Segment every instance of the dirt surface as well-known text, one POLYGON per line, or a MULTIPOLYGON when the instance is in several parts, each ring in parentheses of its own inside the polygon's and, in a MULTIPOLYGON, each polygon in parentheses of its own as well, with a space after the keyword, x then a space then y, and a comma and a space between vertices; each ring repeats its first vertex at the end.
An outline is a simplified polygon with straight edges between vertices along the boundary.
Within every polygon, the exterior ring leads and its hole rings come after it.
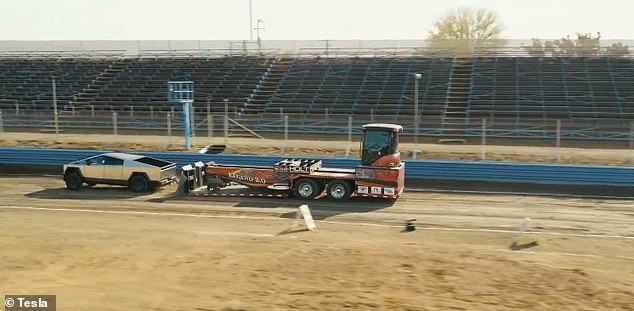
POLYGON ((309 203, 318 229, 312 232, 293 226, 296 208, 301 202, 291 199, 219 200, 176 197, 174 185, 152 194, 136 195, 123 188, 100 186, 76 192, 66 190, 61 179, 50 177, 0 177, 0 283, 4 294, 56 294, 58 310, 377 310, 634 310, 634 215, 630 200, 561 197, 407 192, 396 202, 355 199, 341 205, 318 200, 309 203), (524 217, 530 217, 530 228, 519 240, 519 250, 511 251, 509 247, 524 217), (417 231, 403 232, 403 221, 416 217, 417 231))
MULTIPOLYGON (((450 160, 479 161, 494 161, 536 163, 552 163, 629 166, 634 165, 634 151, 626 149, 559 148, 527 146, 496 146, 462 145, 401 143, 400 148, 403 159, 411 159, 416 149, 417 159, 450 160)), ((122 151, 183 151, 183 139, 179 137, 140 135, 63 134, 24 133, 6 132, 0 134, 0 146, 109 150, 122 151)), ((209 138, 198 137, 192 139, 190 151, 197 151, 208 145, 227 145, 225 153, 268 155, 351 157, 359 157, 359 144, 356 138, 353 142, 326 140, 312 137, 305 140, 282 140, 229 137, 226 142, 223 137, 209 138)))

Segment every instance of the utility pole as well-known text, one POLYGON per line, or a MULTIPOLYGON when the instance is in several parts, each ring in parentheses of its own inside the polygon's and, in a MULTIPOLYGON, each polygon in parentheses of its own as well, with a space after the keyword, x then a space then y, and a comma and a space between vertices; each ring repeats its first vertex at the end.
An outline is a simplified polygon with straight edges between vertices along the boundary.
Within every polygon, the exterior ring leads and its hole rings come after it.
POLYGON ((260 26, 261 22, 263 24, 266 22, 258 18, 257 23, 257 27, 255 28, 257 31, 257 35, 258 51, 262 50, 261 49, 261 43, 260 30, 264 30, 266 29, 260 26))
POLYGON ((252 12, 252 0, 249 0, 249 19, 250 37, 250 41, 254 40, 253 39, 253 26, 252 19, 253 21, 252 12))

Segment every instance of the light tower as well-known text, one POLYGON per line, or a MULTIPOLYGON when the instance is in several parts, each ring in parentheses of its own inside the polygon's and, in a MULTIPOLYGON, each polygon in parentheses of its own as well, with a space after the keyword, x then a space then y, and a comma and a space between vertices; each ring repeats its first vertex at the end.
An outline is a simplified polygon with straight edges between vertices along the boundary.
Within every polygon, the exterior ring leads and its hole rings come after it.
POLYGON ((181 104, 184 117, 184 133, 185 143, 184 147, 186 151, 190 149, 191 112, 194 100, 194 85, 193 81, 168 81, 168 102, 175 104, 181 104))

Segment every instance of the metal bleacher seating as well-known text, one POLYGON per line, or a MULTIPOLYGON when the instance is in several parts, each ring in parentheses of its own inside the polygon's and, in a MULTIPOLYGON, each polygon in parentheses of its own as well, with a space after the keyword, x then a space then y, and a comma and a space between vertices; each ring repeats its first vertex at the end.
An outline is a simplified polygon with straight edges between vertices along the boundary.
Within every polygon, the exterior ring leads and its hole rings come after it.
POLYGON ((211 112, 220 112, 224 110, 222 103, 223 99, 230 99, 231 105, 241 109, 243 104, 251 94, 272 60, 268 58, 250 57, 240 56, 238 57, 204 58, 174 58, 170 57, 126 59, 122 60, 122 66, 116 73, 86 104, 102 107, 120 107, 133 106, 139 109, 151 106, 165 109, 170 106, 166 98, 166 81, 194 81, 195 95, 195 102, 199 103, 200 110, 206 110, 206 103, 210 103, 211 112))
POLYGON ((112 58, 90 57, 75 57, 61 56, 55 57, 31 56, 23 57, 0 57, 0 103, 4 107, 10 107, 15 104, 19 104, 21 110, 52 110, 53 90, 53 78, 56 83, 56 96, 60 106, 70 104, 74 95, 79 92, 109 66, 112 62, 112 58))
POLYGON ((231 112, 238 111, 246 115, 260 115, 268 113, 302 113, 308 123, 314 115, 327 113, 331 117, 355 115, 387 122, 397 122, 402 118, 407 119, 413 116, 413 73, 422 73, 419 95, 421 110, 430 116, 439 111, 446 97, 451 59, 412 56, 406 57, 373 56, 311 57, 296 56, 290 57, 255 56, 189 57, 163 56, 88 58, 5 58, 0 63, 0 79, 3 79, 1 99, 5 102, 19 102, 23 110, 26 102, 50 108, 52 100, 51 76, 57 76, 57 101, 78 111, 89 109, 96 111, 123 111, 131 109, 140 112, 152 107, 154 112, 171 108, 166 99, 166 82, 176 80, 194 80, 197 108, 204 111, 208 102, 212 113, 223 113, 222 99, 228 99, 231 112))
POLYGON ((494 57, 474 57, 468 108, 469 123, 473 127, 478 126, 485 117, 489 126, 497 129, 506 130, 515 135, 531 136, 559 120, 566 122, 573 131, 582 132, 595 129, 601 122, 605 128, 621 125, 623 131, 632 119, 633 87, 624 81, 633 75, 631 58, 601 57, 494 57))
POLYGON ((52 77, 55 76, 57 99, 61 110, 72 107, 73 112, 88 109, 95 111, 168 111, 175 108, 166 101, 166 81, 194 80, 196 113, 206 114, 208 105, 212 114, 224 114, 223 98, 228 100, 230 113, 240 115, 244 123, 260 130, 281 129, 284 114, 295 128, 306 128, 337 132, 353 115, 355 124, 367 122, 393 122, 405 125, 405 134, 412 134, 414 115, 415 73, 420 73, 419 87, 420 133, 432 135, 448 135, 448 112, 454 113, 454 121, 465 119, 464 124, 453 122, 454 134, 477 135, 484 117, 492 136, 509 137, 547 137, 556 120, 562 120, 572 134, 580 138, 603 138, 618 132, 621 140, 627 135, 634 116, 634 63, 630 57, 604 56, 582 57, 564 56, 532 57, 516 53, 476 54, 458 59, 453 51, 438 53, 425 50, 399 54, 390 53, 330 54, 296 54, 184 55, 174 54, 126 56, 122 53, 111 55, 0 55, 0 110, 48 111, 52 109, 52 77))
POLYGON ((386 122, 397 122, 403 118, 408 119, 413 117, 414 73, 421 73, 423 77, 419 87, 420 106, 422 111, 431 114, 441 109, 447 96, 448 78, 452 59, 417 57, 340 57, 322 58, 318 57, 302 58, 298 57, 289 64, 287 70, 280 79, 263 109, 264 113, 277 113, 281 111, 293 113, 304 113, 307 120, 315 118, 310 115, 354 115, 358 117, 372 118, 386 122))

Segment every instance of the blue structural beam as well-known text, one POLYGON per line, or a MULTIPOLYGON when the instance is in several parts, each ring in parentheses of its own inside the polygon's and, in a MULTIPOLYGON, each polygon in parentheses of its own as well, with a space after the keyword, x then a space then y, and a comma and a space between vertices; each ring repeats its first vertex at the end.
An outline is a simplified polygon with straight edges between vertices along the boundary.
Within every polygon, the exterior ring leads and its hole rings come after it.
MULTIPOLYGON (((630 167, 536 164, 529 164, 494 162, 472 162, 411 160, 406 162, 406 178, 429 180, 474 181, 569 185, 597 185, 620 186, 634 186, 634 168, 630 167)), ((22 148, 0 147, 0 164, 17 165, 60 165, 82 158, 102 153, 107 151, 54 149, 22 148)), ((220 164, 228 164, 258 166, 269 166, 286 157, 276 156, 267 156, 220 154, 210 155, 195 153, 157 152, 130 152, 137 154, 154 157, 173 162, 181 166, 199 161, 205 162, 214 161, 220 164)), ((360 159, 348 158, 321 158, 323 162, 323 166, 337 168, 352 168, 358 165, 360 159)))

